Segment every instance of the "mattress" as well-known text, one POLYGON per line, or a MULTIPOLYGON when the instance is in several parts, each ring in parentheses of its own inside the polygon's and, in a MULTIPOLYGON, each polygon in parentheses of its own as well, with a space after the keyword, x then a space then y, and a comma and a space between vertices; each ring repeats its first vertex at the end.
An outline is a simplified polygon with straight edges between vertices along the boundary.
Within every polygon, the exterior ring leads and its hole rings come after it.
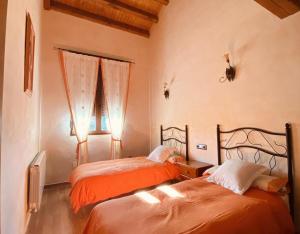
POLYGON ((294 233, 294 227, 287 208, 283 201, 278 195, 251 188, 243 195, 239 195, 218 185, 206 181, 205 178, 197 178, 185 181, 169 186, 162 186, 149 192, 139 193, 125 197, 104 202, 93 208, 84 231, 85 234, 133 234, 137 233, 150 234, 156 233, 173 234, 185 233, 218 234, 222 233, 239 234, 264 234, 268 233, 277 234, 290 234, 294 233))
POLYGON ((139 157, 103 161, 84 164, 74 169, 70 177, 70 181, 72 186, 70 194, 71 206, 76 213, 81 207, 108 199, 140 189, 160 184, 173 179, 179 176, 179 169, 175 165, 168 162, 162 163, 154 162, 143 156, 139 157))

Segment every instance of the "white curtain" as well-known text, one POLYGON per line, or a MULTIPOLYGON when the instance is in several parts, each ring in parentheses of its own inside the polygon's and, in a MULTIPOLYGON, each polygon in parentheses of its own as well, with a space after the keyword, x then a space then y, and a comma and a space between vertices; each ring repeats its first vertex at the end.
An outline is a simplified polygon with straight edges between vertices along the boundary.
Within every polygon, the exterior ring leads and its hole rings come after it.
POLYGON ((77 165, 87 162, 88 158, 88 152, 87 143, 91 116, 93 111, 97 84, 99 62, 99 58, 95 57, 72 53, 65 51, 60 51, 59 54, 63 72, 63 75, 68 102, 75 131, 76 136, 78 141, 76 153, 77 153, 77 165))
POLYGON ((121 157, 121 141, 125 116, 127 102, 128 90, 130 74, 130 64, 126 62, 121 62, 105 59, 101 59, 101 63, 102 75, 104 91, 107 103, 108 113, 110 124, 112 136, 111 151, 111 158, 116 159, 121 157))

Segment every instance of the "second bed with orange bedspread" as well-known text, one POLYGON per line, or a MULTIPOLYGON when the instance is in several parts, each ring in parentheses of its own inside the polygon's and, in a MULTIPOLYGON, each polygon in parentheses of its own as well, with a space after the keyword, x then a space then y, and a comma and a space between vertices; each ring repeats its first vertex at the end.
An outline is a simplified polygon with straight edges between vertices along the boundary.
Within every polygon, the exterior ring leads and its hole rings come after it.
POLYGON ((160 184, 173 179, 179 176, 179 170, 175 165, 168 162, 162 163, 153 162, 145 157, 136 157, 134 158, 130 158, 104 161, 92 163, 89 163, 81 165, 74 170, 71 175, 70 180, 72 187, 70 195, 72 208, 76 212, 83 206, 105 200, 140 189, 160 184))
POLYGON ((155 189, 144 194, 137 194, 105 202, 96 206, 91 213, 84 232, 86 234, 101 234, 105 233, 114 234, 135 234, 139 233, 148 234, 158 233, 167 234, 200 234, 266 234, 290 234, 294 233, 294 227, 286 205, 278 195, 270 193, 257 189, 251 188, 243 195, 239 195, 218 185, 206 181, 205 178, 197 178, 168 186, 163 189, 155 189))

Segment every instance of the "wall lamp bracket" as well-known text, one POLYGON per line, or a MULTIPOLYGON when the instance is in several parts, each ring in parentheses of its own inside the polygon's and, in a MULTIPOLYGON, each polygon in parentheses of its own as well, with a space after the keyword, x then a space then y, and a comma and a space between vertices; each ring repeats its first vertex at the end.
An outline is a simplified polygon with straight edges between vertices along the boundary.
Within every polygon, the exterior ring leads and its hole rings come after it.
POLYGON ((230 62, 229 55, 227 52, 224 56, 228 65, 228 66, 225 71, 225 77, 223 76, 218 80, 222 83, 226 81, 227 79, 230 82, 234 80, 235 79, 236 71, 235 67, 233 66, 231 66, 230 62))

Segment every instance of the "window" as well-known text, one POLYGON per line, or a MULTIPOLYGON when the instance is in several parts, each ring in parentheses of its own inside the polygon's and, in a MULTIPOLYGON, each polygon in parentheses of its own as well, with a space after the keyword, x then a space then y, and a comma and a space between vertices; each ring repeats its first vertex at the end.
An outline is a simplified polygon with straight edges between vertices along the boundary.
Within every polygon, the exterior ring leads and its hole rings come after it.
MULTIPOLYGON (((89 131, 89 135, 95 135, 110 134, 110 129, 108 115, 106 103, 104 95, 103 84, 102 80, 101 67, 99 66, 98 78, 97 87, 96 91, 94 108, 93 113, 91 119, 89 131)), ((75 135, 75 130, 71 119, 71 135, 75 135)))

